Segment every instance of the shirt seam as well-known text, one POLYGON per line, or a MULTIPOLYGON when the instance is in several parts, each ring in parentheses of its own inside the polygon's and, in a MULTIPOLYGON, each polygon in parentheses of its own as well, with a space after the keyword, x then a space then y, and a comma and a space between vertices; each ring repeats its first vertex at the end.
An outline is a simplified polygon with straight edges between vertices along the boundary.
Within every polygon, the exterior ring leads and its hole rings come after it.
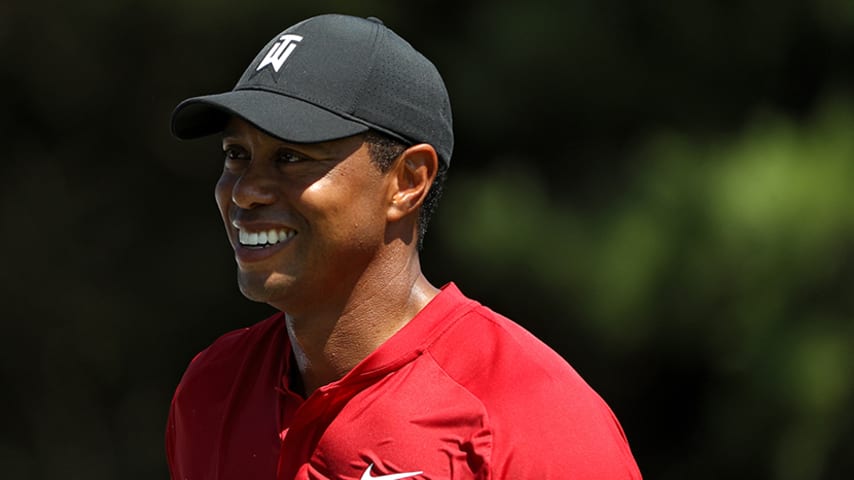
POLYGON ((470 397, 477 402, 483 414, 483 427, 490 432, 490 439, 488 445, 488 454, 484 456, 487 473, 489 474, 487 478, 492 478, 492 456, 495 444, 494 440, 495 432, 492 426, 490 414, 485 404, 480 397, 476 395, 468 388, 462 384, 447 371, 429 350, 425 350, 425 354, 429 357, 431 361, 442 373, 445 377, 463 390, 470 397))

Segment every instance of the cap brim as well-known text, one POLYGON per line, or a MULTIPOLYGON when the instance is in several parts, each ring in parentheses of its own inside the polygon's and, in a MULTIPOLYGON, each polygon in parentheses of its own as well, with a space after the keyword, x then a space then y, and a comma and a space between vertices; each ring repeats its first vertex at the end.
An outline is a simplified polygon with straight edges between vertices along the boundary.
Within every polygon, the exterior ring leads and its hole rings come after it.
POLYGON ((269 134, 286 141, 296 143, 315 143, 343 138, 365 132, 370 128, 362 123, 351 120, 307 102, 279 94, 261 90, 238 90, 225 93, 191 98, 179 103, 172 115, 171 127, 173 135, 181 139, 193 139, 221 132, 231 117, 237 115, 269 134))

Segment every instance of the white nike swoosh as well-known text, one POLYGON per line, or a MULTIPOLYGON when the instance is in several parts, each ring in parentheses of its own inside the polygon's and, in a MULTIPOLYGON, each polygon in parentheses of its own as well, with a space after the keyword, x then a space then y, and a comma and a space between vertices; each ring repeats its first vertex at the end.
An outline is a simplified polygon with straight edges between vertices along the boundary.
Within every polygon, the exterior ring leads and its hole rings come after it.
POLYGON ((398 480, 412 477, 423 474, 422 471, 393 474, 378 476, 372 476, 371 472, 374 465, 370 464, 362 475, 360 480, 398 480))

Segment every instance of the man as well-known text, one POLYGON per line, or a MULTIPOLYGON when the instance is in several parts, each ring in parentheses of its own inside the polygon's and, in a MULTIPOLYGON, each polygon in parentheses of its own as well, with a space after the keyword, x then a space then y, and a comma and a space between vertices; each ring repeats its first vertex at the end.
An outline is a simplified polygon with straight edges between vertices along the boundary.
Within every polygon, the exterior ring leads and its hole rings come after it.
POLYGON ((300 22, 273 38, 254 59, 231 92, 185 100, 173 114, 172 132, 181 139, 221 133, 225 165, 215 195, 236 259, 240 289, 248 298, 274 306, 280 313, 250 327, 226 334, 192 360, 173 398, 167 429, 168 462, 174 479, 616 479, 641 478, 620 427, 608 407, 557 354, 514 323, 464 296, 453 283, 438 290, 421 273, 418 248, 451 158, 453 143, 450 105, 443 81, 432 63, 377 20, 327 14, 300 22))

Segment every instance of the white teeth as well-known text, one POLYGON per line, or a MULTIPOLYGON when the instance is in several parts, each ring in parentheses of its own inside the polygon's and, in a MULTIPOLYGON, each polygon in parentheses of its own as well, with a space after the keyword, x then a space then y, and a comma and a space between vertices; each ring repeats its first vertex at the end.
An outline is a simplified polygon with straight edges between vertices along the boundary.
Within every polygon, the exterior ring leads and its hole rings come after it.
POLYGON ((248 246, 271 245, 287 240, 296 234, 295 231, 287 229, 271 229, 267 231, 249 233, 243 230, 239 230, 239 240, 240 244, 248 246))

